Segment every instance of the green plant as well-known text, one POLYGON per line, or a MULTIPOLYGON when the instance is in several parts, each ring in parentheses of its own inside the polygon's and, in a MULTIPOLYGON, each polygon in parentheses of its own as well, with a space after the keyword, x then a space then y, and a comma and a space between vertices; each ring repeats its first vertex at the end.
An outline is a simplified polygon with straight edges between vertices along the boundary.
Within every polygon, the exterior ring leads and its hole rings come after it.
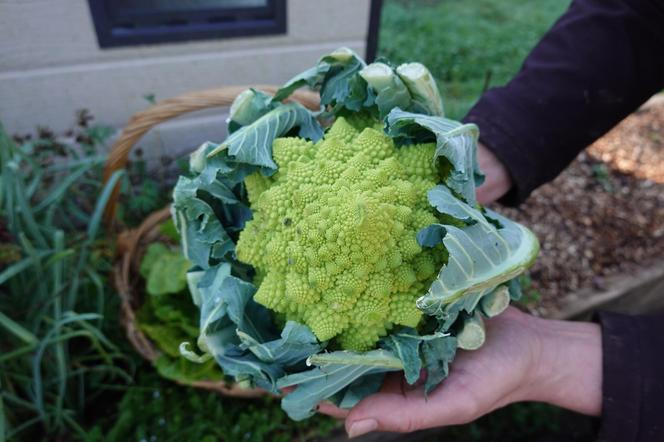
POLYGON ((214 358, 229 377, 274 392, 297 385, 297 389, 283 399, 282 406, 294 420, 310 417, 316 404, 326 398, 347 409, 379 387, 385 372, 402 370, 411 385, 426 371, 425 392, 429 392, 445 378, 457 348, 474 349, 483 344, 485 333, 481 317, 499 314, 518 293, 514 278, 532 263, 539 247, 533 235, 524 227, 476 204, 474 187, 483 179, 476 162, 477 127, 443 118, 443 106, 430 73, 419 63, 395 67, 386 62, 367 66, 353 51, 343 48, 322 57, 317 65, 293 78, 272 96, 251 90, 241 94, 231 108, 228 139, 219 144, 205 143, 190 156, 190 177, 180 177, 174 191, 174 215, 184 253, 193 266, 187 276, 193 299, 201 312, 199 344, 201 356, 184 343, 180 350, 192 361, 206 362, 214 358), (314 113, 295 102, 281 103, 303 85, 319 91, 323 111, 314 113), (320 123, 337 119, 325 133, 320 123))
POLYGON ((169 188, 171 184, 166 177, 166 163, 170 163, 170 157, 162 157, 162 164, 155 170, 149 170, 148 165, 141 148, 135 148, 131 159, 127 165, 126 172, 121 183, 121 195, 119 199, 119 204, 117 218, 129 226, 135 226, 141 223, 150 213, 163 207, 170 202, 169 188))
POLYGON ((82 439, 86 434, 82 424, 86 410, 92 407, 108 382, 130 382, 131 363, 102 330, 114 328, 103 317, 117 306, 108 302, 104 274, 108 269, 113 247, 99 235, 101 216, 113 185, 120 179, 122 173, 116 173, 105 187, 98 180, 103 159, 95 150, 110 132, 103 127, 87 126, 89 119, 85 113, 78 116, 83 120, 77 143, 62 142, 42 128, 39 138, 16 145, 0 126, 0 218, 4 233, 4 248, 12 250, 12 257, 0 274, 0 326, 7 337, 0 342, 0 369, 2 437, 36 439, 40 434, 52 438, 73 433, 82 439))
POLYGON ((595 180, 606 192, 611 193, 615 190, 611 179, 611 174, 609 169, 605 163, 598 162, 591 165, 592 176, 595 180))
MULTIPOLYGON (((202 380, 220 380, 225 377, 217 368, 213 360, 202 364, 197 364, 180 357, 179 346, 181 342, 195 340, 198 334, 198 312, 187 290, 186 273, 191 264, 177 251, 164 242, 155 242, 149 246, 141 262, 140 272, 145 282, 145 301, 137 312, 137 320, 140 328, 155 344, 162 353, 155 363, 155 368, 163 377, 183 383, 202 380)), ((161 225, 162 232, 169 232, 173 230, 172 221, 161 225)))
POLYGON ((157 441, 161 442, 189 440, 193 441, 256 442, 268 441, 277 442, 287 442, 294 441, 305 442, 322 439, 340 425, 336 420, 325 416, 318 416, 305 423, 291 422, 280 409, 276 398, 249 399, 225 398, 215 393, 183 387, 161 379, 149 372, 143 372, 137 379, 137 385, 128 389, 117 406, 117 412, 89 431, 88 442, 106 441, 110 442, 136 440, 157 441))
POLYGON ((527 272, 519 276, 519 282, 521 287, 522 295, 519 301, 522 304, 526 306, 536 304, 540 301, 542 297, 541 293, 534 285, 532 278, 528 272, 527 272))

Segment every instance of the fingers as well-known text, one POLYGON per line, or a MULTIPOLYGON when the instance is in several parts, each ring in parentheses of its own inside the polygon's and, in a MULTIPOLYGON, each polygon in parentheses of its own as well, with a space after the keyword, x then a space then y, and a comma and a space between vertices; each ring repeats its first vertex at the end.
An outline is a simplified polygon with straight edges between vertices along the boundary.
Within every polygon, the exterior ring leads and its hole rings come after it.
MULTIPOLYGON (((380 392, 387 393, 404 394, 406 391, 411 390, 416 387, 407 385, 401 372, 397 373, 390 373, 386 376, 383 384, 381 387, 380 392)), ((350 410, 340 408, 329 402, 326 401, 319 404, 317 410, 319 413, 331 416, 337 418, 346 418, 349 414, 350 410)))
POLYGON ((426 373, 422 374, 419 380, 413 386, 407 383, 402 372, 387 374, 383 385, 379 392, 363 400, 351 410, 346 419, 346 428, 350 438, 373 431, 410 432, 419 429, 434 426, 432 419, 426 419, 425 411, 432 412, 431 408, 427 409, 422 385, 426 378, 426 373))
POLYGON ((323 402, 319 404, 317 411, 322 414, 323 414, 340 419, 346 418, 349 413, 349 410, 340 408, 336 406, 329 402, 323 402))
POLYGON ((400 392, 383 392, 377 393, 363 400, 351 410, 346 419, 346 430, 351 438, 372 431, 409 432, 422 428, 426 428, 427 423, 425 413, 432 410, 426 410, 426 404, 422 392, 414 391, 405 395, 400 392))
MULTIPOLYGON (((370 431, 408 432, 440 426, 462 424, 473 420, 491 409, 482 410, 482 402, 472 387, 478 381, 473 376, 457 369, 449 378, 425 398, 423 388, 409 386, 404 382, 397 390, 395 378, 389 378, 386 382, 386 389, 363 400, 351 410, 346 419, 346 430, 351 438, 370 431)), ((489 399, 485 405, 492 404, 489 399)))

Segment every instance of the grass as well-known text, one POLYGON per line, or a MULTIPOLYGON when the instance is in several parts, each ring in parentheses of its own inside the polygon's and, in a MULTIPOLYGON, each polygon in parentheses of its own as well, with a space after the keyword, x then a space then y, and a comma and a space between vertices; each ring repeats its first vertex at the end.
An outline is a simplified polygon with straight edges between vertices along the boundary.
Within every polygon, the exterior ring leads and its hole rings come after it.
POLYGON ((427 66, 438 80, 448 116, 455 119, 462 118, 487 87, 504 85, 519 69, 524 59, 537 42, 569 5, 569 0, 540 0, 536 2, 526 2, 515 0, 446 0, 442 1, 420 0, 413 1, 385 0, 381 22, 378 55, 386 57, 396 63, 419 61, 427 66))

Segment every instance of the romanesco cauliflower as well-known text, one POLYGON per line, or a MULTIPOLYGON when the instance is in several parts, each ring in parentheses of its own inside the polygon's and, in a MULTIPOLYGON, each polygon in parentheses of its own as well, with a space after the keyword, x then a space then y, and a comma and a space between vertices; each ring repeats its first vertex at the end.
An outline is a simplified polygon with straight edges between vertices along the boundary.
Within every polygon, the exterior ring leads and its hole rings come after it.
POLYGON ((340 116, 317 144, 298 138, 277 138, 273 145, 273 157, 279 168, 275 175, 267 178, 257 172, 246 178, 245 183, 254 216, 241 233, 236 248, 238 259, 256 268, 256 301, 292 320, 307 324, 321 341, 336 339, 341 348, 359 351, 369 349, 395 324, 413 327, 418 325, 421 315, 414 302, 426 291, 446 257, 442 248, 423 250, 416 241, 416 232, 437 221, 426 197, 427 190, 436 185, 437 174, 433 164, 434 144, 411 145, 396 149, 392 140, 372 120, 357 118, 350 121, 340 116))

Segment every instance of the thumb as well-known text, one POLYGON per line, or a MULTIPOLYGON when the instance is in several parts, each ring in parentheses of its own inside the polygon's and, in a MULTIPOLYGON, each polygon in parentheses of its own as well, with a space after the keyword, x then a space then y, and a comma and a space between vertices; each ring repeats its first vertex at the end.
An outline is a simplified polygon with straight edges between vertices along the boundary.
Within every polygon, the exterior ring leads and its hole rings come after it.
POLYGON ((349 437, 356 437, 372 431, 408 432, 434 425, 427 421, 424 397, 405 396, 399 393, 380 392, 366 398, 359 403, 351 410, 346 419, 345 426, 349 437))

